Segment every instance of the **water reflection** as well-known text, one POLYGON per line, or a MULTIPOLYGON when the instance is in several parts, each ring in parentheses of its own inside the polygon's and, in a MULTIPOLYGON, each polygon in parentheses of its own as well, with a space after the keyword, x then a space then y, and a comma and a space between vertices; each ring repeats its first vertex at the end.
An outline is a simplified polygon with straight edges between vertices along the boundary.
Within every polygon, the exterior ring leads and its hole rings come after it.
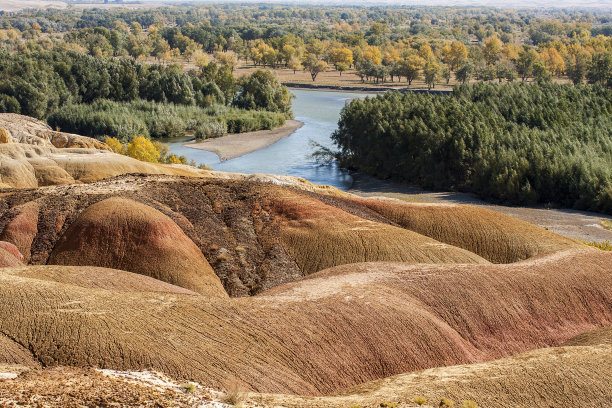
POLYGON ((328 147, 333 146, 330 136, 336 128, 340 111, 348 99, 367 96, 366 94, 343 92, 339 92, 308 90, 292 90, 296 97, 293 102, 293 109, 296 119, 301 121, 305 124, 290 136, 264 149, 224 162, 220 162, 216 154, 182 146, 187 138, 174 139, 168 144, 171 152, 179 155, 183 155, 199 164, 203 163, 216 170, 251 174, 256 173, 267 173, 296 176, 304 178, 316 184, 327 184, 343 189, 348 189, 352 183, 352 179, 346 170, 340 168, 335 164, 321 164, 316 162, 310 157, 314 149, 310 142, 311 140, 328 147))

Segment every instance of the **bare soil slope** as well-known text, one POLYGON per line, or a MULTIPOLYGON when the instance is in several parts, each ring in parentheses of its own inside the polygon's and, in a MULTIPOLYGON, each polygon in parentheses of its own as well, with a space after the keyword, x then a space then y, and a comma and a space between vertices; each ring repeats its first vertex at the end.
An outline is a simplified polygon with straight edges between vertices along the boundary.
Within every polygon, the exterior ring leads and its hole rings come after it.
MULTIPOLYGON (((249 389, 270 392, 324 394, 371 380, 423 368, 488 361, 534 348, 559 345, 581 332, 612 324, 612 282, 611 275, 612 253, 585 249, 568 251, 511 265, 413 265, 394 263, 366 263, 340 266, 314 275, 304 280, 280 286, 255 297, 235 299, 211 299, 204 296, 175 293, 146 292, 146 286, 117 290, 53 278, 51 273, 40 277, 24 274, 23 268, 0 268, 0 331, 28 350, 44 365, 70 365, 125 369, 153 368, 174 377, 191 379, 216 388, 223 387, 232 377, 249 389)), ((78 277, 86 282, 96 269, 92 268, 78 277)), ((151 279, 130 274, 130 279, 151 279)), ((116 278, 128 272, 114 271, 116 278)))
POLYGON ((199 249, 172 219, 151 207, 126 198, 112 197, 103 200, 86 208, 56 244, 47 263, 54 265, 94 265, 134 272, 155 278, 212 297, 227 296, 220 281, 199 249))
POLYGON ((373 261, 398 261, 414 263, 488 263, 483 258, 469 251, 446 244, 397 226, 365 206, 340 198, 250 180, 188 179, 166 176, 123 176, 98 183, 27 190, 7 190, 0 203, 0 236, 18 246, 31 264, 60 264, 102 266, 143 273, 199 292, 192 278, 200 273, 210 276, 206 262, 210 264, 230 296, 251 295, 329 267, 349 263, 373 261))
POLYGON ((578 247, 577 243, 570 239, 501 213, 475 206, 438 203, 410 203, 387 199, 354 199, 358 202, 377 212, 401 226, 432 238, 473 252, 494 263, 509 263, 552 252, 564 248, 578 247))

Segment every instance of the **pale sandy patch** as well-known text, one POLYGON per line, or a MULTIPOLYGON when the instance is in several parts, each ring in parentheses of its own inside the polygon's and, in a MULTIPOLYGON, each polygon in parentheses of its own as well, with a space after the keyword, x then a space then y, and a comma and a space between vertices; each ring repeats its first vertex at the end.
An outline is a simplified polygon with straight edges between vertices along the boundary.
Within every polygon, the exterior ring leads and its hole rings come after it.
POLYGON ((187 147, 209 151, 218 155, 221 161, 225 161, 236 158, 255 151, 265 148, 290 135, 303 126, 302 122, 294 120, 287 120, 284 125, 274 129, 234 134, 212 139, 208 139, 201 142, 183 144, 187 147))

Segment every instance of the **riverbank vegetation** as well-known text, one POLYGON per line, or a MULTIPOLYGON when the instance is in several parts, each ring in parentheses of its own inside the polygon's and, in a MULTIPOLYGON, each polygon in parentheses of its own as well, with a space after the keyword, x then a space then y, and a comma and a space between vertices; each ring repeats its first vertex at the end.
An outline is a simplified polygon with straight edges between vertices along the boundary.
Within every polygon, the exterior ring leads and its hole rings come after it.
POLYGON ((576 208, 612 213, 612 92, 599 87, 550 84, 479 84, 458 86, 452 95, 444 96, 395 92, 363 100, 355 99, 342 110, 338 130, 331 136, 341 151, 337 155, 343 165, 383 178, 392 178, 420 185, 427 188, 465 190, 474 192, 483 197, 505 203, 520 204, 548 203, 576 208))
POLYGON ((137 135, 157 138, 181 136, 204 126, 209 122, 222 123, 227 132, 244 132, 271 128, 282 125, 291 115, 291 95, 271 73, 257 72, 236 81, 228 67, 211 62, 198 71, 185 72, 177 65, 166 66, 145 64, 128 59, 99 58, 72 51, 54 52, 0 53, 0 112, 14 112, 46 120, 54 128, 102 139, 107 136, 127 141, 137 135))
POLYGON ((47 120, 50 125, 63 131, 94 137, 109 136, 125 141, 130 140, 133 135, 141 135, 153 138, 171 138, 197 133, 198 138, 220 137, 227 133, 237 133, 274 128, 284 124, 286 117, 283 113, 255 110, 244 110, 217 104, 204 108, 192 105, 183 105, 145 101, 119 102, 107 100, 98 100, 90 104, 71 104, 63 106, 50 115, 47 120))

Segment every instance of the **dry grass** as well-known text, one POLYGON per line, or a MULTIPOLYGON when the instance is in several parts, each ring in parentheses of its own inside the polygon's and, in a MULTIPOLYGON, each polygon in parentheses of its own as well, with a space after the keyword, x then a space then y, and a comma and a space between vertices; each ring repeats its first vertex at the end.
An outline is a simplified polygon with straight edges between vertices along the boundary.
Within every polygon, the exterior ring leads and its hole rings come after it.
POLYGON ((598 241, 586 242, 587 241, 583 242, 587 245, 591 246, 600 250, 607 251, 612 251, 612 245, 609 241, 597 242, 598 241))
POLYGON ((601 223, 604 229, 612 230, 612 220, 608 219, 603 219, 601 223))

